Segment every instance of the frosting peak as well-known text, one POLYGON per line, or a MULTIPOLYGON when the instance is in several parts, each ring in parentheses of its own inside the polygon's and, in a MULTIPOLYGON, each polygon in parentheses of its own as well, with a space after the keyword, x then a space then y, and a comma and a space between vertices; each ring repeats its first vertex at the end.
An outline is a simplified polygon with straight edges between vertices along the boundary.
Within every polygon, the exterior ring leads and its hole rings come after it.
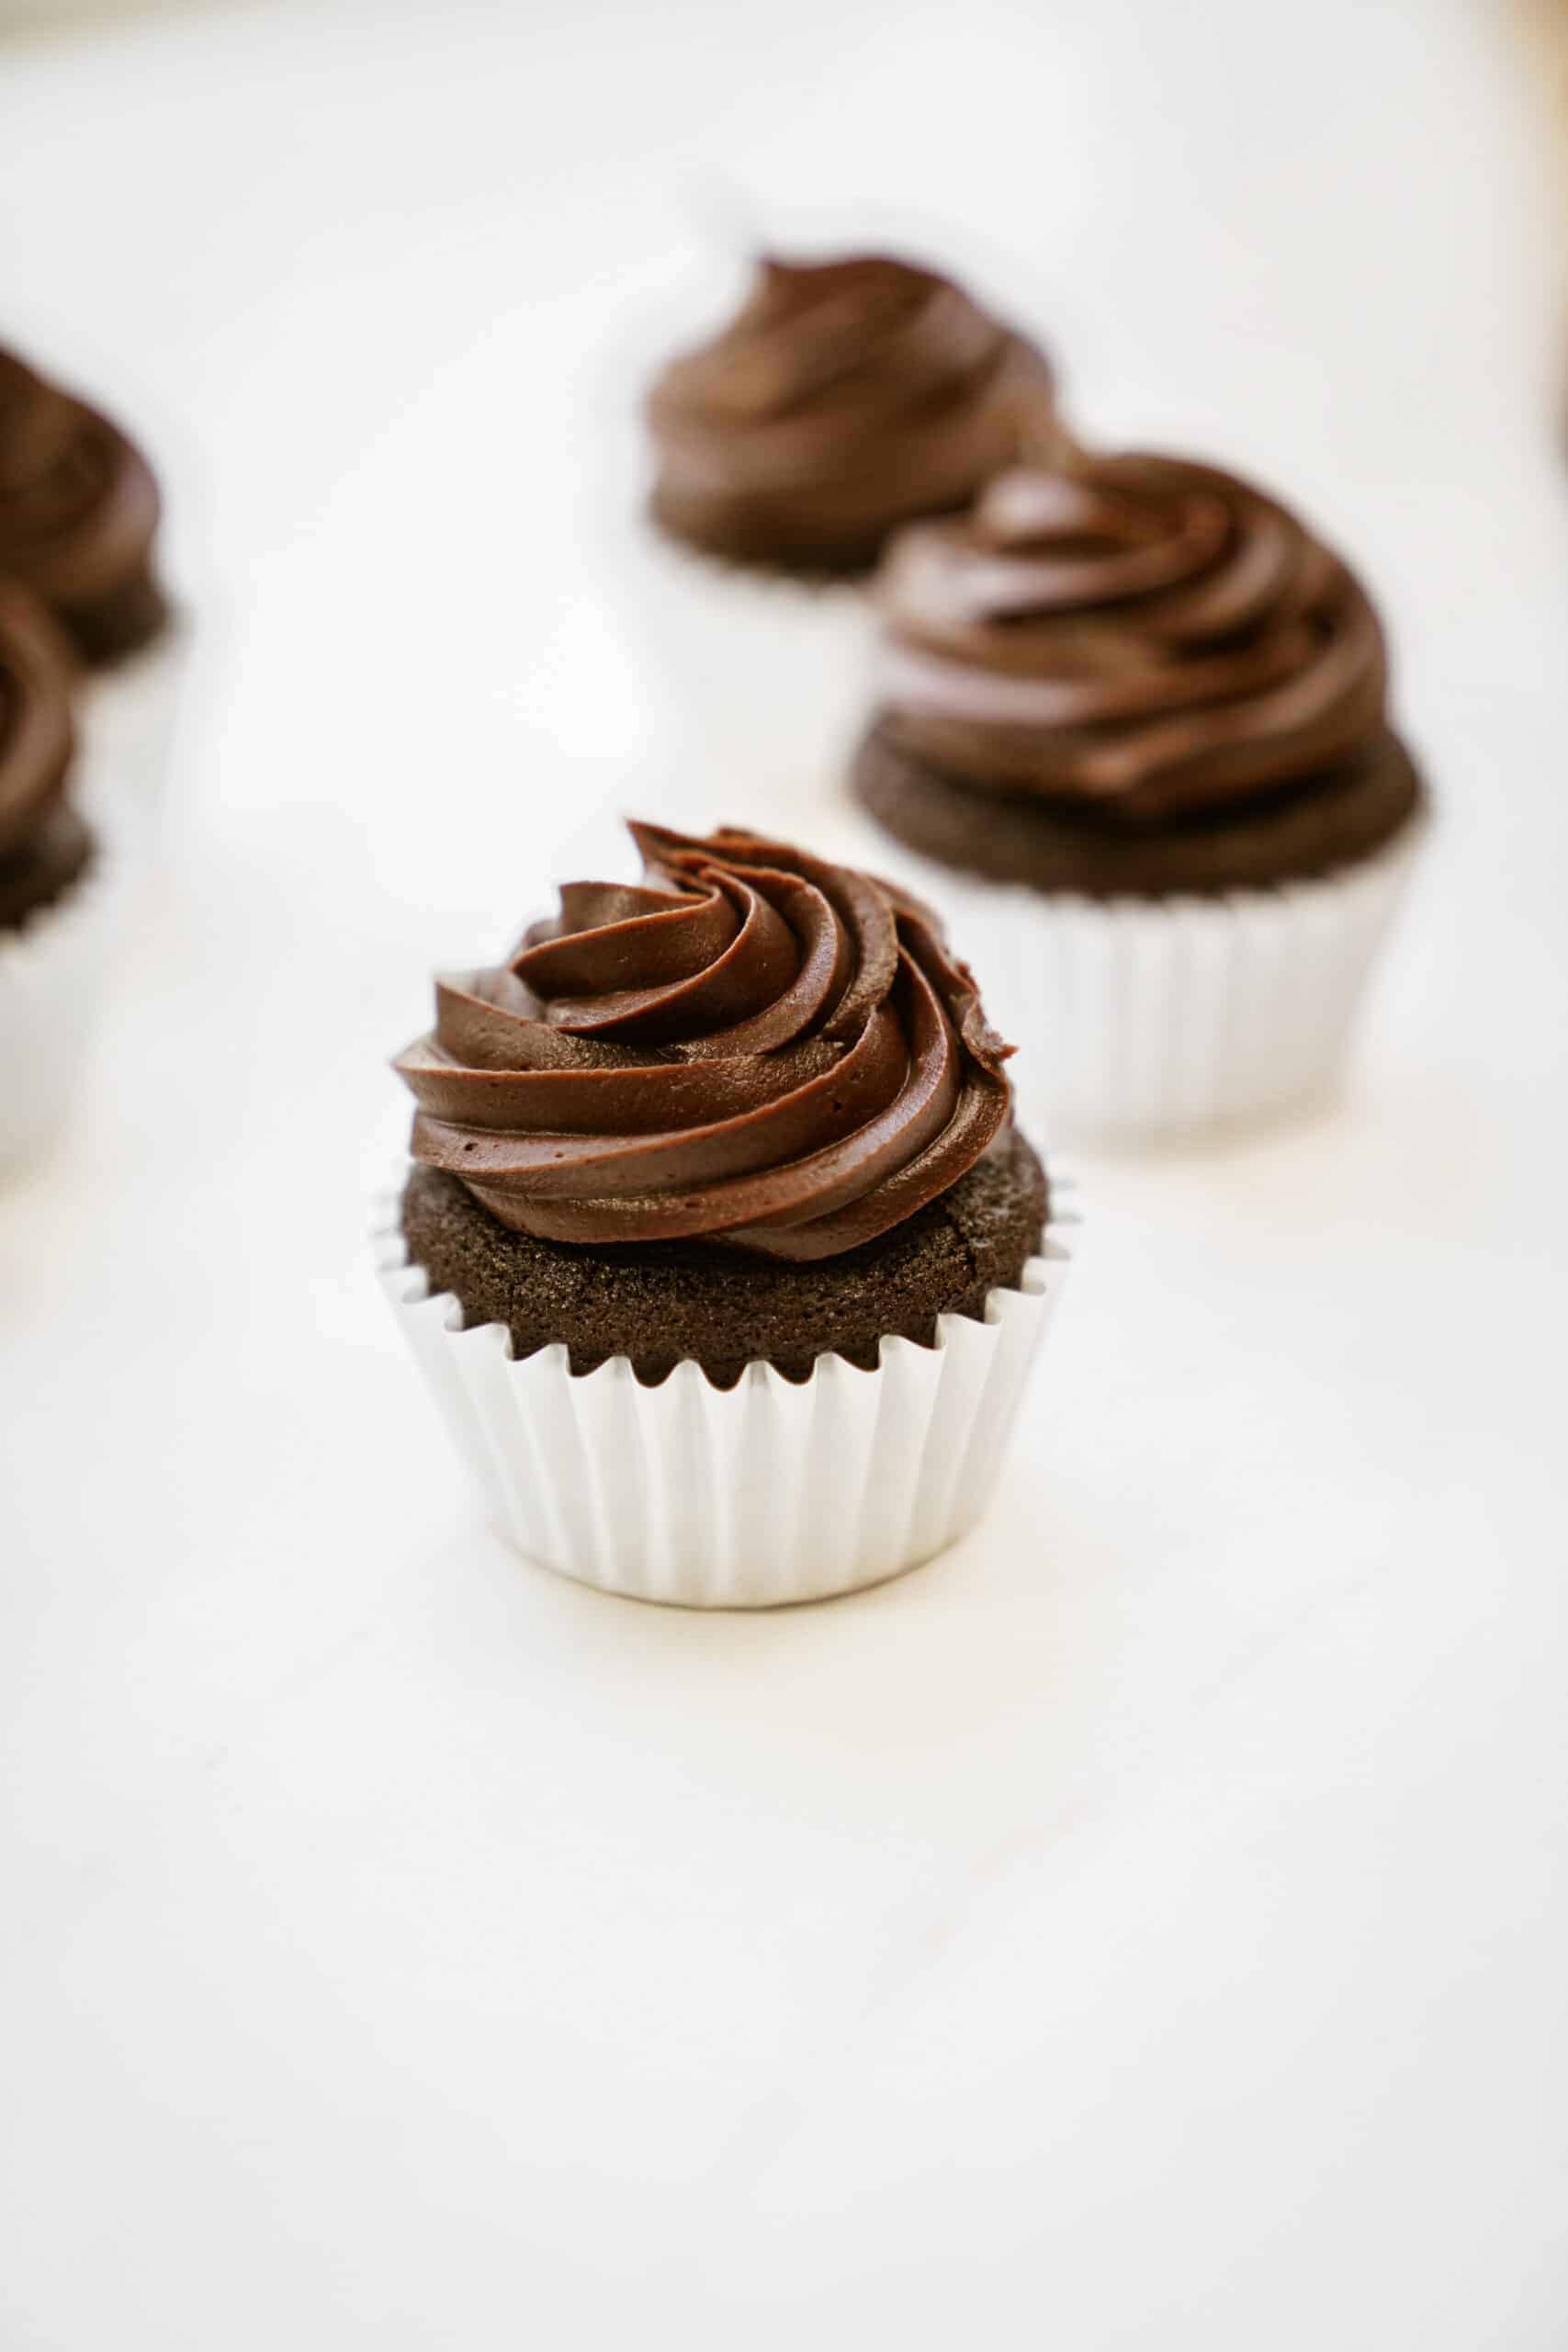
POLYGON ((761 259, 752 290, 732 324, 708 344, 675 360, 653 386, 647 410, 660 464, 653 510, 673 530, 725 553, 847 565, 872 560, 885 534, 904 519, 960 505, 988 475, 1015 457, 1026 432, 1055 447, 1061 436, 1051 403, 1052 376, 1043 355, 937 273, 891 257, 870 255, 817 264, 761 259))
POLYGON ((21 580, 55 612, 87 661, 109 660, 149 640, 163 624, 166 612, 152 570, 152 548, 160 516, 160 495, 149 467, 124 435, 104 415, 43 379, 13 353, 0 350, 0 571, 21 580))
POLYGON ((546 1238, 595 1244, 702 1238, 783 1259, 833 1257, 885 1232, 949 1189, 983 1154, 1009 1119, 1008 1048, 987 1025, 969 971, 951 956, 935 917, 891 886, 736 828, 700 839, 632 823, 645 871, 639 886, 582 883, 563 887, 558 915, 532 925, 506 966, 438 980, 435 1026, 394 1064, 416 1099, 412 1157, 453 1173, 502 1224, 546 1238))
POLYGON ((1077 457, 1061 474, 1016 467, 992 481, 966 516, 910 528, 891 547, 876 590, 886 629, 879 694, 882 724, 904 746, 980 787, 1079 803, 1133 823, 1216 808, 1336 770, 1380 740, 1386 728, 1387 655, 1376 615, 1349 569, 1280 504, 1221 470, 1162 456, 1077 457))

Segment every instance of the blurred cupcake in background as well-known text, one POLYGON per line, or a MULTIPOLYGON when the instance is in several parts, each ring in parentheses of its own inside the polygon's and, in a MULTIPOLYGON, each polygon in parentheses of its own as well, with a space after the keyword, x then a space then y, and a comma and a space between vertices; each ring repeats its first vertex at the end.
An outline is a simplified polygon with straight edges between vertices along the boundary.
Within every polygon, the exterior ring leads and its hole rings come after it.
POLYGON ((637 823, 640 883, 567 885, 558 916, 533 924, 506 963, 438 982, 435 1023, 396 1063, 417 1104, 410 1170, 379 1234, 389 1288, 406 1334, 499 1524, 531 1557, 605 1589, 690 1605, 757 1606, 823 1597, 899 1574, 952 1543, 981 1512, 1066 1259, 1064 1201, 1013 1122, 1003 1045, 931 914, 889 886, 743 831, 696 838, 637 823))
POLYGON ((0 1170, 8 1170, 47 1147, 64 1121, 88 1043, 111 942, 111 861, 101 835, 79 812, 71 797, 75 741, 71 698, 76 673, 72 648, 49 612, 14 582, 0 582, 0 1170))
POLYGON ((882 254, 816 262, 760 259, 740 311, 714 338, 669 363, 645 403, 654 470, 648 507, 661 542, 718 566, 662 565, 649 602, 686 739, 714 783, 738 762, 761 789, 831 788, 836 751, 855 710, 867 650, 863 609, 845 585, 864 582, 894 529, 914 518, 960 508, 1018 449, 1021 415, 1032 414, 1037 436, 1057 433, 1051 366, 1037 346, 933 269, 882 254), (812 594, 780 594, 780 582, 812 594))
POLYGON ((998 1015, 1026 1041, 1016 1078, 1027 1118, 1110 1138, 1160 1136, 1280 1113, 1325 1091, 1341 1068, 1364 983, 1410 865, 1427 800, 1421 779, 1388 717, 1385 638, 1367 594, 1348 567, 1275 500, 1223 470, 1168 456, 1076 454, 1065 469, 1013 467, 987 485, 966 515, 915 526, 893 542, 874 588, 882 631, 872 723, 853 764, 853 792, 944 909, 960 946, 984 943, 998 1015))
POLYGON ((83 710, 85 755, 82 789, 95 805, 102 793, 130 795, 141 813, 152 807, 166 777, 183 636, 161 582, 156 546, 161 517, 160 490, 146 458, 109 417, 41 377, 15 353, 0 350, 0 574, 20 582, 52 612, 89 673, 83 710))
POLYGON ((808 581, 864 575, 874 565, 890 533, 906 522, 962 506, 1016 451, 1020 412, 1048 413, 1055 385, 1044 354, 933 269, 874 254, 811 264, 761 259, 750 292, 734 321, 709 343, 672 361, 651 388, 647 413, 658 466, 649 507, 660 527, 682 544, 737 565, 808 581))

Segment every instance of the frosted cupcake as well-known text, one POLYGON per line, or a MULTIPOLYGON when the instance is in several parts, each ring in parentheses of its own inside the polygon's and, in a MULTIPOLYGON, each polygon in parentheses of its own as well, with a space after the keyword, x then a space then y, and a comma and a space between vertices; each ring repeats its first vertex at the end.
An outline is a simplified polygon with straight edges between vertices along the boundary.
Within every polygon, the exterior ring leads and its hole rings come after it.
POLYGON ((1325 1091, 1340 1069, 1367 974, 1397 899, 1422 825, 1424 786, 1388 716, 1385 639, 1366 593, 1346 563, 1271 498, 1222 470, 1166 456, 1077 456, 1065 473, 1017 467, 996 478, 964 517, 911 528, 892 546, 874 591, 883 628, 873 722, 853 764, 853 791, 942 904, 961 942, 986 939, 998 1012, 1027 1040, 1019 1080, 1026 1116, 1097 1134, 1156 1135, 1280 1113, 1325 1091))
POLYGON ((660 527, 682 543, 735 564, 810 579, 865 574, 900 524, 962 506, 1016 450, 1021 415, 1048 413, 1054 390, 1050 366, 1033 344, 979 308, 959 287, 934 271, 887 256, 861 256, 814 264, 761 259, 750 295, 735 320, 709 343, 673 362, 655 382, 647 407, 658 467, 649 506, 660 527))
POLYGON ((96 1009, 109 937, 109 892, 104 847, 69 797, 75 741, 71 700, 76 668, 69 645, 46 610, 14 582, 0 582, 0 1170, 9 1170, 51 1143, 67 1114, 96 1009))
POLYGON ((652 1600, 744 1607, 819 1597, 893 1576, 950 1544, 981 1511, 1065 1259, 1063 1216, 1034 1152, 1013 1126, 1003 1046, 930 912, 888 886, 741 831, 698 839, 634 824, 644 873, 638 885, 572 884, 504 964, 438 983, 435 1024, 396 1064, 417 1102, 410 1171, 382 1240, 400 1314, 498 1520, 525 1552, 578 1578, 652 1600))
POLYGON ((764 794, 835 786, 835 761, 862 689, 866 651, 863 606, 840 583, 863 581, 894 529, 913 518, 960 507, 1014 454, 1026 412, 1041 435, 1055 433, 1052 371, 1042 352, 937 271, 873 254, 813 264, 762 258, 739 314, 712 340, 675 359, 655 381, 646 404, 654 469, 649 504, 660 536, 645 556, 644 627, 658 647, 670 727, 688 764, 716 786, 739 762, 764 794), (660 544, 720 564, 659 562, 660 544), (779 594, 780 582, 812 590, 810 596, 779 594))
POLYGON ((163 786, 168 758, 182 638, 161 582, 157 554, 162 496, 147 459, 117 424, 96 408, 40 377, 14 353, 0 350, 0 573, 19 581, 51 609, 90 673, 83 710, 88 767, 83 787, 92 798, 130 786, 144 808, 163 786))

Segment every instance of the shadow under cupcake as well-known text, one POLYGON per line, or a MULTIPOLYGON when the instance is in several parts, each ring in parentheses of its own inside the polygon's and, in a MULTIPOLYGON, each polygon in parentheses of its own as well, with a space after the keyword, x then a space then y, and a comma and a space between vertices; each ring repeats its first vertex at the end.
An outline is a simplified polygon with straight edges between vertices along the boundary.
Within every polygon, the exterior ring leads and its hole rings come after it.
POLYGON ((998 1014, 1026 1041, 1017 1077, 1025 1115, 1043 1131, 1135 1140, 1280 1114, 1325 1091, 1341 1069, 1367 976, 1404 882, 1427 803, 1422 781, 1388 718, 1385 639, 1366 593, 1346 564, 1274 500, 1226 472, 1170 457, 1077 453, 1063 472, 1014 467, 990 482, 965 516, 913 527, 894 540, 874 590, 882 622, 873 720, 852 765, 852 792, 899 850, 914 886, 937 896, 961 945, 984 941, 998 1014))
POLYGON ((760 1606, 824 1597, 897 1575, 953 1542, 982 1510, 1066 1259, 1068 1216, 1012 1118, 1003 1046, 930 912, 888 886, 741 831, 698 839, 636 824, 642 882, 567 886, 558 917, 533 925, 506 964, 438 982, 436 1023, 396 1064, 417 1101, 410 1171, 380 1238, 391 1293, 404 1328, 497 1521, 530 1556, 605 1589, 691 1605, 760 1606))

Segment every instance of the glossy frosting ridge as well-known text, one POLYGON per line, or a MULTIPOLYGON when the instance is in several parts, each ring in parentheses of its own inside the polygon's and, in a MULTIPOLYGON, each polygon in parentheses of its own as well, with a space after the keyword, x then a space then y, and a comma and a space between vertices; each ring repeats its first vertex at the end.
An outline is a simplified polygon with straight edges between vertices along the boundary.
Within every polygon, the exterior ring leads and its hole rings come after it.
POLYGON ((870 546, 904 518, 956 506, 1025 446, 1054 451, 1061 433, 1052 404, 1052 374, 1043 355, 939 274, 888 256, 869 255, 816 264, 761 259, 752 290, 733 322, 712 341, 673 361, 654 384, 647 408, 660 465, 653 508, 671 528, 739 553, 763 547, 827 559, 870 546))
POLYGON ((877 681, 878 721, 897 744, 969 783, 1005 793, 1034 795, 1132 824, 1215 810, 1341 769, 1386 737, 1387 657, 1381 624, 1354 573, 1289 511, 1250 485, 1219 469, 1164 456, 1078 454, 1061 471, 1018 466, 998 475, 964 516, 909 526, 890 547, 875 589, 885 631, 877 681))
POLYGON ((415 1159, 449 1171, 504 1225, 547 1239, 598 1244, 700 1238, 786 1260, 830 1258, 878 1236, 946 1192, 986 1152, 1010 1117, 1005 1046, 987 1024, 972 976, 951 954, 934 915, 890 885, 736 828, 698 839, 633 822, 644 870, 638 885, 581 882, 562 887, 559 914, 532 925, 505 966, 438 979, 435 1026, 395 1062, 418 1103, 410 1148, 415 1159))

